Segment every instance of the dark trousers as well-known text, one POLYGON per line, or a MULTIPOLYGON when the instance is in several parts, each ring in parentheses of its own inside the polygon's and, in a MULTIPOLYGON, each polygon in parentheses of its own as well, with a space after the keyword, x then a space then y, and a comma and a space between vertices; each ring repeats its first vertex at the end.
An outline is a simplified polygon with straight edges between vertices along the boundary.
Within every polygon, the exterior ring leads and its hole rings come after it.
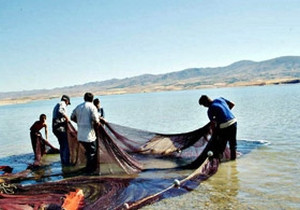
POLYGON ((69 150, 68 141, 67 133, 65 132, 55 131, 54 133, 58 140, 60 147, 60 156, 62 165, 66 166, 70 165, 70 154, 69 150))
POLYGON ((228 141, 229 143, 231 154, 231 160, 235 160, 236 158, 236 150, 237 142, 236 138, 237 130, 237 123, 234 123, 234 124, 226 128, 222 129, 218 128, 214 131, 210 141, 209 141, 204 149, 198 158, 197 158, 190 164, 185 167, 190 168, 196 168, 200 166, 206 160, 208 151, 212 151, 213 153, 213 157, 216 158, 220 158, 220 155, 222 155, 226 147, 228 141))
POLYGON ((86 151, 85 154, 87 159, 86 168, 86 172, 91 173, 95 171, 97 167, 97 141, 89 142, 84 142, 80 141, 80 142, 84 147, 86 151))
POLYGON ((218 134, 218 148, 217 152, 220 154, 222 154, 226 147, 228 141, 229 143, 229 144, 231 155, 231 160, 235 160, 236 158, 236 151, 237 141, 236 137, 237 133, 237 123, 235 123, 230 126, 226 128, 222 129, 218 129, 217 136, 218 134))

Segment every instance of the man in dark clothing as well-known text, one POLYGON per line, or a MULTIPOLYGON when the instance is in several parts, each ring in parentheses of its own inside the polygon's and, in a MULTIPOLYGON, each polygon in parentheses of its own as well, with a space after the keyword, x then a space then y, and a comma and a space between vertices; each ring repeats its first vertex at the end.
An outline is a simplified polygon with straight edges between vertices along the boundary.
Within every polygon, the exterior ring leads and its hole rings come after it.
POLYGON ((199 100, 199 104, 203 106, 208 108, 208 116, 212 125, 214 129, 213 130, 218 141, 217 147, 215 152, 219 155, 223 153, 229 140, 229 144, 231 153, 231 160, 236 160, 236 147, 237 121, 235 117, 231 111, 235 104, 227 99, 221 97, 213 100, 206 95, 202 95, 199 100))
POLYGON ((202 95, 199 100, 199 105, 203 105, 203 106, 208 108, 207 114, 210 120, 212 131, 213 129, 213 134, 205 149, 197 159, 190 164, 191 167, 197 167, 201 165, 205 160, 208 156, 208 152, 211 151, 213 152, 213 157, 218 158, 222 157, 224 151, 228 141, 230 148, 231 160, 236 160, 236 147, 237 143, 236 139, 237 129, 237 121, 231 110, 235 105, 234 103, 226 99, 221 97, 213 100, 206 95, 202 95))
POLYGON ((104 110, 101 106, 101 103, 99 99, 97 98, 96 97, 93 101, 93 103, 96 107, 98 111, 101 118, 104 118, 105 117, 104 110))
POLYGON ((46 116, 45 114, 41 114, 38 121, 35 121, 31 127, 30 128, 30 134, 33 151, 35 156, 35 160, 34 165, 38 165, 40 162, 43 155, 47 153, 58 153, 59 151, 58 149, 51 145, 49 141, 48 140, 48 127, 46 121, 46 116), (39 131, 43 128, 45 128, 45 137, 46 139, 43 138, 41 132, 39 131), (46 147, 46 146, 50 147, 50 148, 47 152, 46 147))
POLYGON ((70 156, 68 143, 67 130, 67 123, 70 121, 68 116, 67 115, 67 111, 66 107, 71 104, 69 96, 65 95, 63 95, 60 102, 54 107, 53 114, 52 126, 52 130, 54 134, 57 138, 59 142, 60 148, 60 156, 62 165, 66 166, 70 164, 69 157, 70 156))

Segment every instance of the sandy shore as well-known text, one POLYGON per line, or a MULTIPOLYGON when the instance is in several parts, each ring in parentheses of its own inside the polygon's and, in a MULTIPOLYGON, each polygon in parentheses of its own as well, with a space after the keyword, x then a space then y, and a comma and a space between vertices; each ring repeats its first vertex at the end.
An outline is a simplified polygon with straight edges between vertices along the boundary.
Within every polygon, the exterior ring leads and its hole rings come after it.
MULTIPOLYGON (((113 95, 139 93, 143 93, 167 91, 175 91, 193 89, 216 88, 228 87, 251 86, 275 85, 284 84, 293 84, 300 83, 300 79, 294 78, 289 79, 285 78, 283 79, 264 80, 260 80, 245 82, 238 82, 230 84, 222 83, 217 83, 210 85, 190 87, 191 88, 184 88, 184 84, 178 85, 177 86, 171 85, 167 86, 163 85, 152 85, 141 87, 131 87, 119 89, 115 89, 98 91, 92 92, 96 95, 113 95)), ((25 98, 19 97, 21 98, 12 98, 0 99, 0 106, 18 104, 22 104, 27 103, 32 101, 43 100, 47 100, 53 98, 60 98, 56 95, 48 95, 47 97, 39 95, 34 96, 26 96, 25 98)), ((82 94, 70 94, 71 97, 79 97, 83 95, 82 94)))
POLYGON ((19 98, 21 99, 6 99, 0 100, 0 106, 9 105, 18 104, 22 104, 27 103, 34 100, 34 98, 30 99, 25 99, 19 98))

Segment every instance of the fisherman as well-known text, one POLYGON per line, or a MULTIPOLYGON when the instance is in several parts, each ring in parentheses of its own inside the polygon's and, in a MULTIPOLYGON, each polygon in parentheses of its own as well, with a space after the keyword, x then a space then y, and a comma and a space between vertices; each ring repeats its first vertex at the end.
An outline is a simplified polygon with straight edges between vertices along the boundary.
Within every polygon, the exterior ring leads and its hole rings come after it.
POLYGON ((199 100, 199 105, 203 105, 203 106, 208 108, 207 114, 209 119, 210 119, 211 125, 213 129, 213 136, 212 141, 214 141, 212 148, 215 157, 222 155, 225 149, 228 141, 229 143, 231 156, 230 157, 231 161, 236 159, 236 148, 237 142, 236 138, 237 130, 237 121, 231 110, 235 105, 233 102, 226 99, 222 97, 212 100, 206 95, 202 95, 199 100))
POLYGON ((104 118, 105 117, 104 110, 101 106, 101 102, 100 102, 99 98, 95 98, 93 101, 93 103, 96 107, 98 111, 101 118, 104 118))
POLYGON ((56 104, 53 111, 52 128, 52 130, 54 134, 57 138, 60 146, 60 154, 61 162, 63 166, 68 166, 70 163, 70 154, 68 145, 67 128, 67 124, 70 120, 67 114, 67 106, 71 104, 70 101, 70 97, 66 95, 63 95, 60 102, 56 104))
POLYGON ((78 133, 77 138, 81 145, 82 144, 85 149, 85 153, 87 161, 85 170, 88 174, 94 172, 97 166, 97 141, 96 132, 94 126, 100 125, 100 120, 98 112, 96 107, 93 103, 93 99, 94 97, 92 93, 88 92, 84 94, 84 102, 78 105, 73 111, 71 116, 71 120, 77 123, 78 129, 78 133))
POLYGON ((222 97, 212 100, 206 95, 202 95, 199 100, 199 105, 203 105, 203 106, 208 108, 207 114, 210 121, 210 126, 212 130, 212 135, 210 140, 207 145, 198 157, 191 163, 181 168, 196 168, 200 166, 209 156, 213 158, 222 159, 223 152, 224 152, 228 141, 229 142, 230 150, 230 159, 235 161, 236 157, 236 147, 237 143, 236 139, 237 129, 237 121, 231 110, 235 105, 233 102, 226 99, 222 97))
POLYGON ((46 121, 46 116, 45 114, 41 114, 39 117, 39 120, 34 122, 32 126, 30 128, 30 134, 33 151, 35 156, 35 160, 39 162, 42 156, 47 152, 45 147, 46 145, 50 147, 50 153, 58 153, 59 151, 58 149, 51 145, 48 141, 48 127, 46 121), (40 131, 43 127, 45 130, 45 137, 46 139, 43 138, 41 133, 40 131))

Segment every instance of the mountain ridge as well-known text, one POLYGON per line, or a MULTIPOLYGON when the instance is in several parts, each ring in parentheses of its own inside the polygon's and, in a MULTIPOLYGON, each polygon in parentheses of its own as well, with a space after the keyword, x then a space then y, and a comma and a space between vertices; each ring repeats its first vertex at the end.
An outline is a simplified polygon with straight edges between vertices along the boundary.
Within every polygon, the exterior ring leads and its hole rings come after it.
POLYGON ((77 96, 81 96, 88 91, 92 92, 96 95, 119 94, 145 92, 151 92, 177 90, 194 89, 206 88, 211 87, 251 85, 260 85, 286 83, 297 83, 300 78, 300 56, 284 56, 258 62, 249 60, 243 60, 235 62, 227 66, 221 67, 190 68, 163 74, 146 74, 120 79, 111 79, 103 81, 96 81, 83 84, 51 89, 43 89, 22 91, 6 92, 0 92, 0 100, 18 100, 22 99, 26 100, 43 99, 59 97, 63 94, 68 94, 73 97, 77 96))

